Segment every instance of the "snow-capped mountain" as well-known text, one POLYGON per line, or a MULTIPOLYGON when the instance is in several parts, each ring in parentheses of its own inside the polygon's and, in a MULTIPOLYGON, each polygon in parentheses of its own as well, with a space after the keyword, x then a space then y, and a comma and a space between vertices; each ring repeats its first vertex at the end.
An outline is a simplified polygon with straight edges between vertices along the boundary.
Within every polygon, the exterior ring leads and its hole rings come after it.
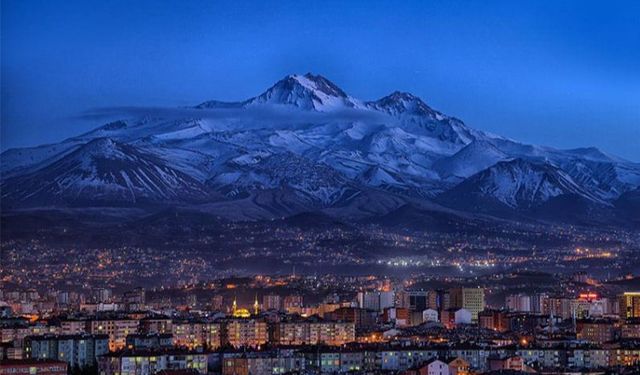
POLYGON ((241 218, 265 218, 298 213, 305 210, 322 210, 333 215, 350 216, 383 215, 405 204, 435 200, 460 210, 474 210, 471 197, 494 201, 509 209, 528 209, 560 196, 578 196, 594 204, 611 207, 618 197, 640 187, 640 164, 627 161, 591 148, 564 150, 525 144, 470 128, 458 119, 439 112, 414 95, 397 91, 378 100, 364 101, 353 98, 322 75, 288 75, 258 96, 239 102, 207 101, 193 107, 145 111, 144 115, 132 115, 56 144, 9 150, 2 153, 2 202, 5 207, 48 205, 163 204, 205 204, 204 209, 221 211, 222 217, 237 208, 241 218))
POLYGON ((270 88, 260 95, 239 103, 234 103, 215 101, 209 101, 202 103, 196 107, 201 109, 208 108, 249 108, 253 106, 278 105, 290 106, 304 110, 310 110, 324 112, 346 108, 364 108, 363 104, 357 100, 350 97, 336 85, 320 75, 315 75, 308 73, 304 75, 290 75, 279 81, 270 88))
POLYGON ((411 115, 433 119, 441 119, 445 117, 444 115, 436 111, 431 108, 419 98, 409 93, 395 91, 389 95, 378 100, 365 103, 368 107, 388 113, 395 116, 402 115, 411 115))
POLYGON ((447 116, 431 108, 419 98, 409 93, 405 93, 397 91, 376 101, 366 103, 367 107, 379 111, 386 113, 397 119, 404 128, 420 134, 425 133, 433 138, 458 145, 464 145, 479 137, 484 137, 483 133, 475 131, 467 127, 459 120, 455 118, 447 116))
POLYGON ((2 199, 11 205, 28 206, 46 206, 59 204, 80 205, 87 204, 116 205, 157 202, 193 202, 213 200, 215 196, 202 184, 185 174, 167 165, 156 156, 143 153, 130 146, 119 144, 108 138, 96 138, 57 161, 34 172, 7 179, 2 185, 2 199))
POLYGON ((473 175, 439 197, 443 201, 453 206, 462 208, 466 207, 483 208, 480 206, 494 203, 498 203, 513 208, 529 209, 540 205, 556 197, 564 195, 575 195, 596 203, 604 203, 596 196, 573 181, 567 173, 547 163, 543 164, 521 159, 514 159, 507 161, 501 161, 492 166, 473 175))

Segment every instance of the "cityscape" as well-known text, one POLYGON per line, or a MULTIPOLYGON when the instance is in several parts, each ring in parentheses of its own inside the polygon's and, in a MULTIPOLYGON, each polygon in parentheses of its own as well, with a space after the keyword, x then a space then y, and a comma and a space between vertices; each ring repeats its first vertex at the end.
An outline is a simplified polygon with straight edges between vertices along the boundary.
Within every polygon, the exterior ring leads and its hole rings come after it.
POLYGON ((281 224, 231 223, 222 228, 202 229, 208 235, 175 237, 173 242, 158 247, 150 235, 147 243, 129 244, 125 240, 110 247, 92 248, 80 240, 70 246, 56 224, 40 231, 38 240, 10 230, 13 239, 2 241, 3 256, 0 333, 3 363, 16 369, 38 367, 37 372, 60 374, 150 375, 165 371, 234 374, 315 373, 427 373, 472 374, 495 373, 638 373, 640 360, 640 279, 634 272, 637 267, 638 233, 616 230, 523 226, 502 227, 499 233, 434 233, 367 226, 307 228, 281 224), (278 264, 273 273, 256 272, 263 264, 278 264), (533 246, 528 238, 542 234, 547 238, 533 246))
POLYGON ((421 373, 435 368, 457 374, 488 373, 511 370, 525 373, 557 373, 558 369, 584 373, 600 373, 606 369, 620 373, 636 373, 640 356, 640 292, 631 292, 638 281, 630 278, 602 281, 580 271, 566 276, 532 271, 522 271, 472 277, 415 277, 404 279, 373 275, 349 276, 262 275, 223 278, 205 282, 148 288, 114 289, 85 286, 75 291, 41 288, 3 289, 1 338, 4 368, 34 368, 44 373, 150 374, 163 371, 234 374, 281 373, 421 373))
POLYGON ((441 1, 368 2, 216 1, 78 1, 1 0, 2 20, 0 158, 0 375, 393 375, 640 374, 640 107, 639 2, 521 1, 517 2, 441 1))

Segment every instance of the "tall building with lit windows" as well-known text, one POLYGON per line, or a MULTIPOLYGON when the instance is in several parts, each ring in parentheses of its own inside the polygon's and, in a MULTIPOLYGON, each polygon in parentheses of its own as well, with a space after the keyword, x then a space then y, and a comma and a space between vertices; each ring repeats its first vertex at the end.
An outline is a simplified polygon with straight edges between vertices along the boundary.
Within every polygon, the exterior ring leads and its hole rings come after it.
POLYGON ((640 292, 625 292, 620 298, 620 313, 621 317, 626 319, 631 318, 640 318, 640 292))
POLYGON ((255 347, 266 344, 269 338, 268 326, 265 321, 253 319, 228 319, 223 322, 223 342, 237 348, 238 347, 255 347))
POLYGON ((263 309, 267 311, 280 311, 282 308, 282 300, 280 296, 275 294, 266 294, 268 295, 264 295, 262 299, 263 303, 263 309))
POLYGON ((203 347, 204 343, 204 339, 203 335, 205 323, 188 321, 181 322, 177 321, 172 324, 172 332, 174 345, 181 348, 193 349, 203 347))
POLYGON ((275 325, 272 333, 274 342, 281 345, 315 345, 324 344, 332 346, 339 346, 355 341, 355 323, 351 322, 340 322, 317 320, 297 320, 299 321, 280 322, 275 325))
POLYGON ((453 308, 462 308, 471 312, 472 322, 478 322, 478 313, 485 309, 485 296, 484 289, 480 288, 456 288, 450 290, 450 303, 453 308))
POLYGON ((88 331, 92 334, 105 334, 109 336, 109 348, 111 352, 125 348, 126 344, 126 338, 128 335, 138 333, 139 321, 131 319, 97 319, 95 320, 91 320, 87 322, 88 331))

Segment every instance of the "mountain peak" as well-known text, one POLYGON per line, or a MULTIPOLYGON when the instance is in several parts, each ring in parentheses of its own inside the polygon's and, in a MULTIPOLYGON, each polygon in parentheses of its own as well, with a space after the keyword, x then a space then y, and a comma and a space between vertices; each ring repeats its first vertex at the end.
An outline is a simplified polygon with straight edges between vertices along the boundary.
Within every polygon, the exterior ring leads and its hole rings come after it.
POLYGON ((311 73, 302 75, 294 74, 286 76, 262 94, 254 98, 247 101, 246 105, 263 104, 272 104, 287 105, 306 110, 312 110, 324 112, 346 107, 349 108, 359 107, 361 105, 356 100, 348 96, 345 92, 332 82, 320 75, 315 75, 311 73))
POLYGON ((428 106, 422 99, 408 92, 395 91, 390 94, 376 101, 366 103, 371 107, 388 113, 392 115, 398 115, 405 114, 434 117, 433 118, 441 117, 442 115, 428 106))
POLYGON ((304 85, 313 90, 319 90, 327 95, 331 95, 337 97, 347 98, 348 96, 345 92, 332 82, 326 78, 320 75, 315 75, 311 73, 307 73, 302 76, 296 75, 292 76, 301 84, 304 85))
POLYGON ((420 101, 422 100, 418 97, 408 92, 405 92, 396 90, 387 96, 389 98, 396 100, 404 100, 411 101, 416 100, 420 101))

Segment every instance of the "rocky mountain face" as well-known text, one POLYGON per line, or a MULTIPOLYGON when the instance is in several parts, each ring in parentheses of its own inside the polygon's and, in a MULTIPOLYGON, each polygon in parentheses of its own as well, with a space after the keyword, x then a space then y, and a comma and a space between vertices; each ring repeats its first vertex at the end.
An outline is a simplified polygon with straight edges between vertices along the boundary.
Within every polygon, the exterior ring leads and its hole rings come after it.
POLYGON ((288 75, 258 96, 239 102, 207 101, 193 107, 122 119, 56 144, 9 150, 2 153, 2 205, 6 208, 65 206, 187 205, 235 219, 257 220, 313 211, 346 218, 383 217, 409 204, 421 211, 489 212, 497 216, 512 211, 534 216, 543 207, 563 199, 579 199, 587 205, 615 211, 622 201, 634 201, 640 186, 640 164, 621 159, 592 148, 562 150, 521 143, 470 128, 459 119, 442 114, 411 93, 395 92, 376 101, 361 101, 350 96, 322 75, 288 75))

